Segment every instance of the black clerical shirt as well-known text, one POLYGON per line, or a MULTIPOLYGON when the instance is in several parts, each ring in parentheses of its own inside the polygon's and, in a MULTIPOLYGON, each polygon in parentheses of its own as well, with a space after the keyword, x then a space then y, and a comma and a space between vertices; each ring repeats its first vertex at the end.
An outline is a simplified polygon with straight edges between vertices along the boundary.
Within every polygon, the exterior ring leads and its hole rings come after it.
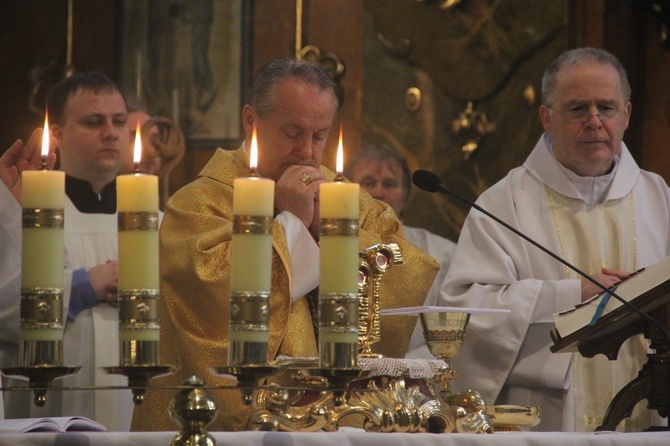
POLYGON ((116 189, 116 179, 104 186, 100 193, 95 193, 92 188, 89 182, 66 175, 65 190, 67 195, 78 210, 83 213, 95 213, 112 214, 116 213, 117 204, 116 189))

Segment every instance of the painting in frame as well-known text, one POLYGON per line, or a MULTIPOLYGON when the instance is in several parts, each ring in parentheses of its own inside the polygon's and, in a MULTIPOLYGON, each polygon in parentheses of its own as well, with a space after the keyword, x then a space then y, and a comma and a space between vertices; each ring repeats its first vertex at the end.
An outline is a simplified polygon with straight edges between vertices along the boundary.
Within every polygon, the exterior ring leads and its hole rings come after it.
POLYGON ((187 149, 224 147, 236 148, 244 138, 241 123, 241 108, 250 76, 249 40, 251 13, 251 0, 124 0, 123 4, 118 51, 118 80, 128 99, 129 106, 144 109, 151 114, 167 117, 178 123, 185 136, 187 149))

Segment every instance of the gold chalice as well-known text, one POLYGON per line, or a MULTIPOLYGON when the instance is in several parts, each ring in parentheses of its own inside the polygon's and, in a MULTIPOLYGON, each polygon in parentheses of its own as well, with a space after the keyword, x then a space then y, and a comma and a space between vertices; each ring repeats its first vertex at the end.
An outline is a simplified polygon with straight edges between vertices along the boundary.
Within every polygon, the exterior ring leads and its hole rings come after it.
POLYGON ((457 394, 452 394, 450 387, 450 381, 459 375, 451 368, 450 360, 457 355, 462 347, 470 317, 470 312, 447 311, 443 312, 420 312, 420 320, 422 325, 424 338, 432 355, 445 361, 449 367, 436 376, 437 382, 430 383, 434 392, 439 395, 440 400, 453 408, 455 419, 455 431, 466 433, 490 433, 494 432, 493 423, 486 411, 485 403, 478 392, 470 390, 457 394))
POLYGON ((443 360, 449 365, 449 369, 444 371, 440 377, 440 395, 445 395, 450 393, 449 381, 458 375, 451 369, 450 359, 457 355, 463 343, 470 317, 470 312, 420 312, 420 319, 423 331, 423 336, 432 355, 439 359, 443 360))
POLYGON ((421 312, 420 319, 422 325, 424 338, 432 355, 437 358, 442 359, 449 364, 450 360, 458 353, 463 343, 470 317, 470 313, 466 312, 421 312))

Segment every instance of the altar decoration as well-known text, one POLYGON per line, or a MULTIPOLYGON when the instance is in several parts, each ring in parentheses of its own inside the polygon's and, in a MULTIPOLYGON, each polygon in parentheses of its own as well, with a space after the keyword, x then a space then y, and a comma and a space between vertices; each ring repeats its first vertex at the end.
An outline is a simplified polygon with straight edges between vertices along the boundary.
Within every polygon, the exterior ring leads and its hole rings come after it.
POLYGON ((258 161, 258 143, 255 129, 251 139, 250 159, 251 176, 244 178, 235 178, 233 190, 233 229, 231 251, 230 307, 228 365, 233 366, 263 365, 267 363, 267 348, 269 336, 268 322, 269 318, 269 302, 271 286, 272 250, 272 230, 274 207, 274 180, 259 177, 256 172, 258 161))

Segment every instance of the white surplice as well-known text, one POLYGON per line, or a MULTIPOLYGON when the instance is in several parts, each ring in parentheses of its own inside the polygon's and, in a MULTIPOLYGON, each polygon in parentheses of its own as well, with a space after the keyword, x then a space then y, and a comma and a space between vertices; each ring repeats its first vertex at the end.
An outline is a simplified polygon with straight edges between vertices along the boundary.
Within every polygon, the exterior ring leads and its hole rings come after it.
MULTIPOLYGON (((403 225, 403 232, 407 240, 437 260, 440 264, 440 269, 426 297, 424 305, 435 306, 440 305, 441 300, 440 295, 441 286, 443 282, 450 264, 456 244, 450 240, 435 234, 425 229, 403 225)), ((407 349, 406 358, 417 359, 430 359, 434 358, 427 346, 424 337, 420 321, 417 320, 417 324, 414 330, 407 349)))
MULTIPOLYGON (((452 366, 461 376, 454 381, 453 390, 472 388, 480 392, 488 404, 540 405, 544 414, 538 430, 576 430, 575 417, 580 418, 583 414, 575 413, 573 393, 572 355, 568 353, 551 354, 549 348, 552 344, 549 333, 553 326, 552 313, 574 307, 581 299, 581 281, 574 272, 569 273, 564 265, 478 211, 472 209, 465 223, 442 292, 443 305, 454 306, 511 309, 510 315, 475 316, 471 318, 462 350, 452 361, 452 366)), ((670 255, 670 191, 661 176, 639 169, 623 142, 611 181, 585 179, 577 186, 551 153, 551 136, 544 134, 522 167, 513 170, 478 199, 478 204, 558 255, 576 263, 588 263, 597 256, 600 266, 639 268, 648 266, 670 255), (568 229, 575 224, 557 211, 564 205, 578 206, 581 200, 586 226, 570 237, 568 229), (610 238, 599 241, 598 247, 607 250, 584 258, 570 258, 586 248, 580 240, 596 238, 609 233, 610 238), (619 238, 616 244, 611 242, 617 228, 630 228, 632 223, 635 232, 633 237, 619 238), (617 208, 605 218, 594 217, 586 210, 599 212, 609 207, 617 208), (609 230, 590 225, 590 221, 609 226, 609 230), (590 202, 593 196, 603 204, 590 202)))

